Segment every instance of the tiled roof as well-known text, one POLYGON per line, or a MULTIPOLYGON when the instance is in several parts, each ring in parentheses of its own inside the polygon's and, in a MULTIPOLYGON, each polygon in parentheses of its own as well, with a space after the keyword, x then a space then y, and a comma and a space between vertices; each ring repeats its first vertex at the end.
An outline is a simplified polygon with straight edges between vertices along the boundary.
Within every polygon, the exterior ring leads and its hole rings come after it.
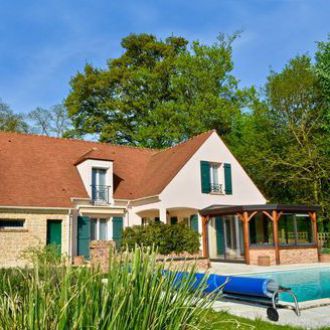
POLYGON ((214 131, 210 131, 194 137, 187 141, 170 148, 162 150, 139 148, 79 140, 55 138, 43 136, 2 132, 0 134, 0 206, 71 207, 71 198, 87 198, 88 196, 76 167, 77 164, 86 159, 112 160, 114 164, 114 197, 118 199, 132 199, 156 195, 160 193, 210 135, 214 131))

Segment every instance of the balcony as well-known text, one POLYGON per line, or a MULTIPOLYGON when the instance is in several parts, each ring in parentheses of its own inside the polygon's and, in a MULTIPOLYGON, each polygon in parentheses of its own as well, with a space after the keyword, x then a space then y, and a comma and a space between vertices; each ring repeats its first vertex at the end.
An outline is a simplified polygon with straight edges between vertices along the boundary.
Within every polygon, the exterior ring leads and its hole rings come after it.
POLYGON ((217 194, 223 194, 223 185, 221 184, 215 183, 211 183, 210 186, 210 193, 217 194))
POLYGON ((109 196, 110 186, 104 185, 91 185, 92 199, 93 203, 96 204, 109 204, 109 196))

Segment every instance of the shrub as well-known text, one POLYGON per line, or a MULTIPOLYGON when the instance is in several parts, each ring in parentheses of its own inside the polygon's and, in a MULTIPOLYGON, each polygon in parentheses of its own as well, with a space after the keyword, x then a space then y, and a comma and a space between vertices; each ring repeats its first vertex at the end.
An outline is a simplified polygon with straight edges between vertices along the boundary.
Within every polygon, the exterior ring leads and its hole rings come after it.
POLYGON ((130 249, 134 249, 135 245, 142 246, 155 246, 160 254, 181 253, 185 252, 192 253, 198 253, 200 244, 199 239, 199 234, 187 227, 186 225, 182 224, 169 225, 161 223, 155 223, 145 226, 135 226, 126 228, 123 234, 122 246, 127 247, 130 249))
POLYGON ((9 270, 2 270, 2 291, 0 297, 0 329, 47 329, 51 330, 72 329, 112 329, 143 330, 152 329, 156 330, 169 329, 209 329, 210 325, 209 319, 205 312, 205 308, 209 308, 218 294, 207 296, 203 294, 204 283, 195 290, 191 291, 191 286, 194 276, 193 269, 184 281, 179 286, 175 285, 177 277, 176 272, 171 272, 164 276, 164 263, 156 262, 156 254, 151 250, 138 248, 131 253, 110 254, 108 274, 104 275, 97 269, 85 267, 73 267, 57 260, 44 262, 49 256, 44 257, 39 253, 34 260, 33 268, 26 270, 13 269, 9 270))
POLYGON ((322 250, 321 248, 321 253, 326 254, 330 254, 330 239, 326 239, 328 240, 324 243, 322 250))

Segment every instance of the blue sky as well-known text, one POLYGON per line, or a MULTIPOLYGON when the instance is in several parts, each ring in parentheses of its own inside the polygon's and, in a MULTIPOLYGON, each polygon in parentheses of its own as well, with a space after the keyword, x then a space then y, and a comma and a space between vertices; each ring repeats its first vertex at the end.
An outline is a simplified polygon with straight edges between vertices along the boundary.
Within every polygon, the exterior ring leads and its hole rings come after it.
POLYGON ((241 86, 255 85, 262 86, 270 69, 280 70, 288 59, 298 54, 308 53, 312 55, 316 47, 316 41, 326 40, 327 35, 330 31, 330 1, 326 0, 188 0, 139 1, 97 0, 10 0, 2 0, 0 4, 0 98, 11 106, 16 112, 28 112, 38 106, 48 107, 60 102, 65 98, 69 91, 69 80, 77 71, 81 70, 87 62, 99 67, 104 67, 107 58, 119 56, 122 51, 120 44, 120 39, 130 33, 148 32, 163 38, 171 34, 183 36, 190 40, 198 40, 203 43, 209 44, 215 42, 218 32, 231 33, 238 30, 244 31, 241 37, 234 44, 235 75, 241 80, 241 86))

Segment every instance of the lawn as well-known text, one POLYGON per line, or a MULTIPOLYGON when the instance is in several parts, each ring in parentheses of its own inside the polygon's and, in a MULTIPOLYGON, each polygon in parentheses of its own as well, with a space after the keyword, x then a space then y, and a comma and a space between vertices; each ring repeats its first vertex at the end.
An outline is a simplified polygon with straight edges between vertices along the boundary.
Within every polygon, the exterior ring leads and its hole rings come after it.
POLYGON ((275 329, 277 330, 284 329, 288 330, 293 329, 302 329, 297 327, 283 326, 263 321, 259 319, 253 320, 242 318, 229 314, 225 312, 216 312, 212 311, 208 313, 208 318, 210 322, 210 330, 218 330, 222 329, 230 330, 237 329, 244 330, 251 329, 270 330, 275 329))

